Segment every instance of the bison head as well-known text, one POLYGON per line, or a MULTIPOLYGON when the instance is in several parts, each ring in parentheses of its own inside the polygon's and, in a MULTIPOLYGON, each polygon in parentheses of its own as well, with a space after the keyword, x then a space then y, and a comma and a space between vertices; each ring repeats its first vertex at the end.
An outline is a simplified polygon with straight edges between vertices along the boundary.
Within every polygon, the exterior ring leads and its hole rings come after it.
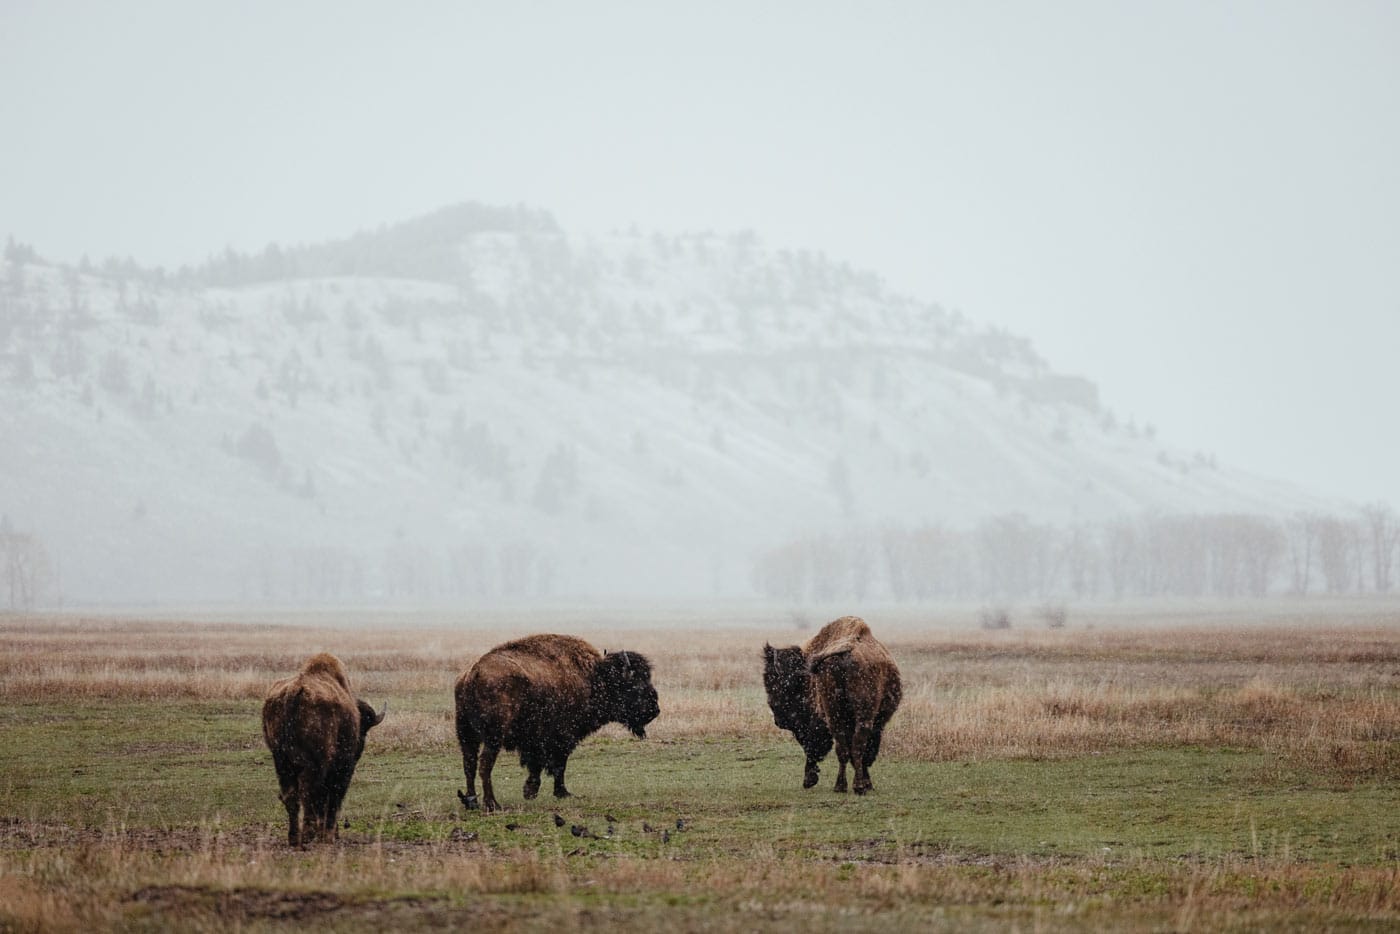
POLYGON ((594 673, 595 693, 602 705, 600 712, 606 716, 608 721, 621 723, 639 738, 645 738, 645 727, 657 717, 660 712, 657 693, 651 682, 651 665, 645 657, 635 652, 621 651, 613 653, 604 652, 604 657, 598 662, 594 673))
POLYGON ((359 714, 360 728, 358 744, 355 757, 357 762, 363 752, 366 737, 369 730, 381 723, 387 714, 387 700, 380 712, 376 713, 370 705, 361 699, 356 701, 359 714))
POLYGON ((825 756, 832 744, 830 732, 813 707, 810 696, 811 681, 805 657, 800 647, 775 648, 766 644, 764 648, 764 682, 768 701, 776 726, 793 734, 809 755, 819 759, 825 756))

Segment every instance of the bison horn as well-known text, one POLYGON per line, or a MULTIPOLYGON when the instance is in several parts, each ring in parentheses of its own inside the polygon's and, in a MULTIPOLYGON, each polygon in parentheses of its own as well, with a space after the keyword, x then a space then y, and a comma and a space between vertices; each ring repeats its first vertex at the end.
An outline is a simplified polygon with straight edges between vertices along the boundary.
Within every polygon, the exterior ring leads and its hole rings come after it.
POLYGON ((375 725, 381 724, 387 715, 388 705, 388 701, 386 700, 380 711, 375 715, 375 725))

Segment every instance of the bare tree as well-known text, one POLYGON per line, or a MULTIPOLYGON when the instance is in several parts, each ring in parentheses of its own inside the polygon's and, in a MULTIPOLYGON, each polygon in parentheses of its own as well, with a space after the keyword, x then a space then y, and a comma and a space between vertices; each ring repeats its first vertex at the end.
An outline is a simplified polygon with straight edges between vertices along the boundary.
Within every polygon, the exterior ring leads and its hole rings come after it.
POLYGON ((1351 590, 1355 583, 1356 562, 1353 556, 1354 545, 1360 541, 1354 522, 1329 516, 1319 520, 1317 527, 1318 557, 1327 592, 1331 594, 1345 593, 1351 590))
POLYGON ((1120 520, 1107 526, 1104 530, 1104 550, 1109 581, 1115 599, 1120 599, 1126 594, 1137 561, 1138 535, 1134 524, 1128 520, 1120 520))
POLYGON ((912 588, 910 578, 911 564, 910 557, 911 545, 909 533, 901 529, 886 529, 881 534, 881 545, 886 564, 886 571, 891 596, 896 600, 901 602, 908 599, 912 588))
POLYGON ((1372 560, 1372 570, 1374 587, 1377 593, 1388 593, 1392 583, 1392 566, 1395 553, 1400 542, 1400 525, 1389 505, 1377 502, 1363 507, 1362 514, 1370 534, 1369 542, 1372 560))
POLYGON ((1082 523, 1077 523, 1069 531, 1063 545, 1064 564, 1067 570, 1069 587, 1077 599, 1097 595, 1098 585, 1098 558, 1090 530, 1082 523))
POLYGON ((1234 516, 1238 536, 1241 540, 1241 554, 1244 565, 1245 582, 1251 596, 1260 597, 1267 595, 1274 576, 1275 563, 1284 548, 1284 536, 1276 521, 1258 516, 1234 516))
POLYGON ((0 584, 6 591, 8 609, 12 611, 28 611, 47 601, 54 583, 54 578, 47 552, 42 543, 34 534, 16 531, 7 516, 0 516, 0 584))
POLYGON ((1291 575, 1291 593, 1301 596, 1308 594, 1318 540, 1318 529, 1321 518, 1314 512, 1299 512, 1286 521, 1284 525, 1289 555, 1291 575))

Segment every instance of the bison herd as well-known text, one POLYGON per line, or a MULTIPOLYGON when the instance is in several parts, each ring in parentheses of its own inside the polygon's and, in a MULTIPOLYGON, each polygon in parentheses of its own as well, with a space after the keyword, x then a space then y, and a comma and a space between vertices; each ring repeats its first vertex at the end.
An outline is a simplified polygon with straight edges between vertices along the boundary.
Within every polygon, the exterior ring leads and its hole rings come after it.
MULTIPOLYGON (((649 660, 634 651, 600 652, 582 639, 563 635, 535 635, 505 643, 487 652, 458 679, 454 687, 456 729, 467 787, 457 795, 467 809, 498 810, 491 775, 500 750, 517 752, 527 775, 522 793, 527 800, 538 796, 542 772, 551 776, 555 797, 570 796, 564 780, 569 756, 583 739, 608 723, 620 723, 640 739, 660 711, 649 660), (475 791, 479 772, 482 797, 475 791)), ((828 624, 802 646, 764 648, 764 684, 776 726, 792 733, 805 752, 804 789, 818 783, 818 764, 835 745, 840 768, 833 790, 847 791, 847 764, 853 769, 852 790, 861 795, 873 788, 868 770, 878 756, 883 730, 901 701, 901 684, 897 665, 863 620, 847 616, 828 624)), ((338 813, 368 734, 387 714, 354 697, 344 666, 331 654, 310 657, 297 675, 274 683, 262 709, 263 735, 272 755, 288 820, 289 844, 336 839, 338 813)))

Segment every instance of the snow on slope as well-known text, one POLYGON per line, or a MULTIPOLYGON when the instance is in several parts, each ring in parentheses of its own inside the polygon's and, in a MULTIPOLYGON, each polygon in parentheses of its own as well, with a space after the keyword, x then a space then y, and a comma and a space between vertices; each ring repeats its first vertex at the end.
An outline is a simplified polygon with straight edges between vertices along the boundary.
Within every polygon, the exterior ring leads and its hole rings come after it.
POLYGON ((803 531, 938 521, 962 525, 1009 511, 1059 523, 1147 512, 1278 512, 1309 503, 1303 493, 1171 449, 1102 409, 1090 382, 1053 373, 1025 341, 885 290, 876 278, 811 254, 764 250, 751 235, 572 237, 543 216, 465 205, 339 243, 214 260, 200 271, 165 277, 115 265, 101 272, 8 262, 0 324, 0 510, 50 543, 69 599, 124 600, 471 598, 545 593, 743 593, 755 551, 803 531))

